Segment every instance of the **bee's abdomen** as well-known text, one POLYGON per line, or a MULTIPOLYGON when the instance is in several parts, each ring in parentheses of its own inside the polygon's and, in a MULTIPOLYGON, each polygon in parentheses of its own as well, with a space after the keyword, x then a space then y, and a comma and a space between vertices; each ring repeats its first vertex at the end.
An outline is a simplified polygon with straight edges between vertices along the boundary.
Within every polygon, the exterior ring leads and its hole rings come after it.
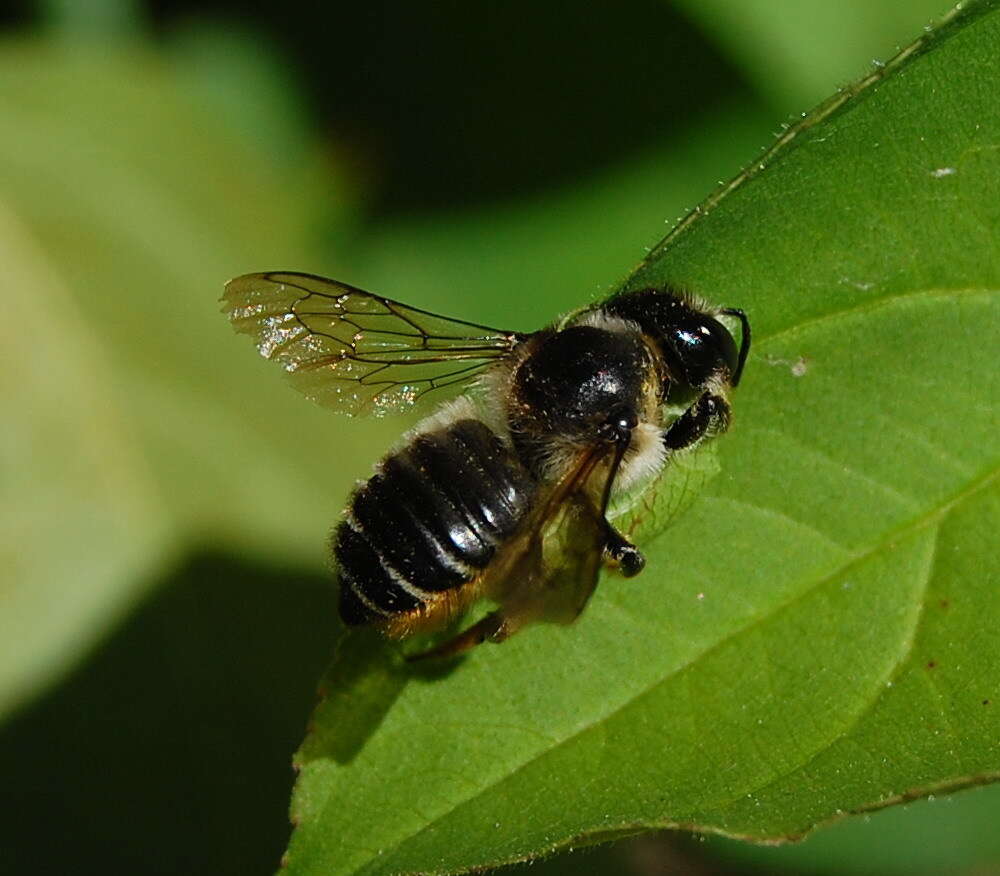
POLYGON ((334 552, 339 568, 341 593, 340 612, 346 624, 362 624, 424 607, 443 591, 462 587, 488 565, 500 544, 514 532, 529 506, 534 484, 512 451, 482 422, 465 418, 440 429, 416 436, 409 445, 384 460, 375 475, 352 496, 345 520, 334 535, 334 552))

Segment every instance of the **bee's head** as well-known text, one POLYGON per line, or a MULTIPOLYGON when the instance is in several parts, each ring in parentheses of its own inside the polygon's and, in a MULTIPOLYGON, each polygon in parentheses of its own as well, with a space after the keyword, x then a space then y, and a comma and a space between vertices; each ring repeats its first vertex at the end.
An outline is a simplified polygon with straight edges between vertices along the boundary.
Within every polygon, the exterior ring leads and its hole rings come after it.
POLYGON ((736 386, 740 379, 750 343, 749 323, 742 311, 728 309, 717 311, 705 310, 688 298, 671 292, 649 289, 624 295, 609 303, 608 311, 638 323, 644 332, 657 340, 664 360, 665 370, 671 383, 685 385, 692 390, 700 390, 713 383, 721 383, 736 386), (742 339, 739 349, 725 325, 718 319, 719 315, 733 316, 741 321, 742 339))

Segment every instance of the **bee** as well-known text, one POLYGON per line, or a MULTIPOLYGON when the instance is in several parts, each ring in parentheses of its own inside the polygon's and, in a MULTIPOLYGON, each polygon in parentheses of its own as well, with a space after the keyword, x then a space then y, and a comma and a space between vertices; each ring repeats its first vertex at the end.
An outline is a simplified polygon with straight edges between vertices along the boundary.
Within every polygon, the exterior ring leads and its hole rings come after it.
POLYGON ((345 414, 379 416, 406 411, 431 399, 442 402, 376 465, 374 474, 354 491, 331 542, 339 578, 340 614, 347 625, 373 624, 392 639, 444 628, 482 598, 499 607, 444 644, 420 656, 453 656, 485 641, 502 642, 531 622, 571 623, 584 609, 605 563, 632 577, 646 565, 642 552, 607 520, 613 498, 643 491, 677 452, 725 431, 731 419, 728 391, 739 383, 751 342, 750 324, 743 310, 713 307, 695 297, 662 287, 632 291, 561 319, 534 333, 507 331, 436 315, 330 279, 292 271, 242 275, 226 284, 223 308, 237 331, 254 337, 260 354, 281 364, 296 387, 314 401, 345 414), (722 317, 739 321, 741 339, 738 347, 722 317))

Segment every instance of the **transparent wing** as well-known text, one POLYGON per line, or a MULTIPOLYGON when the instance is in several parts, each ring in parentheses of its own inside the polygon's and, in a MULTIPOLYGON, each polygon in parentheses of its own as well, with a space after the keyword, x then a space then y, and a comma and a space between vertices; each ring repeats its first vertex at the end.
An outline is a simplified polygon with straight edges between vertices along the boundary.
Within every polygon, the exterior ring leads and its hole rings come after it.
POLYGON ((502 613, 513 630, 537 620, 566 624, 572 622, 582 611, 598 583, 607 532, 599 497, 609 476, 606 466, 599 465, 609 455, 607 448, 596 446, 582 456, 560 480, 547 487, 520 531, 506 546, 497 561, 496 575, 492 576, 491 597, 500 603, 502 613))
POLYGON ((428 651, 410 656, 410 660, 449 657, 459 654, 487 640, 502 641, 532 622, 541 621, 569 624, 579 616, 596 587, 603 562, 607 531, 604 515, 608 490, 615 471, 599 464, 609 455, 607 447, 595 446, 581 454, 577 461, 561 479, 542 488, 533 509, 516 534, 503 547, 491 564, 483 584, 483 594, 499 604, 499 608, 448 641, 428 651))
POLYGON ((427 396, 442 398, 447 390, 459 391, 490 365, 505 357, 524 335, 435 315, 327 278, 293 272, 271 272, 243 275, 227 283, 222 306, 237 331, 254 337, 260 354, 282 364, 296 388, 318 403, 342 413, 383 415, 403 411, 427 396))

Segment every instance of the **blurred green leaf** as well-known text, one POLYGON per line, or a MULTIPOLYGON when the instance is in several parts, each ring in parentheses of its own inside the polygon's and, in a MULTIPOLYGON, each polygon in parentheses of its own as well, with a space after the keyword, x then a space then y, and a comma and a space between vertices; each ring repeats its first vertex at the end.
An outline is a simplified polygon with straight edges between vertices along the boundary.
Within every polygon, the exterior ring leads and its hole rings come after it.
POLYGON ((5 421, 0 449, 0 524, 4 577, 0 595, 0 714, 17 705, 51 674, 65 667, 88 643, 93 628, 116 616, 137 593, 150 563, 161 562, 170 537, 154 480, 129 435, 128 421, 108 389, 108 363, 58 274, 26 230, 5 207, 0 207, 0 256, 6 275, 4 318, 0 323, 0 397, 4 399, 5 421))
POLYGON ((780 0, 747 0, 737 4, 723 0, 677 0, 677 5, 719 41, 746 72, 761 93, 770 97, 778 106, 793 111, 817 102, 836 84, 851 82, 865 65, 884 59, 897 51, 901 41, 938 18, 946 5, 940 0, 853 0, 831 3, 820 0, 799 0, 793 4, 780 0))
POLYGON ((141 12, 139 0, 92 0, 83 4, 69 0, 40 0, 36 5, 41 9, 47 29, 63 38, 99 40, 134 38, 140 31, 141 12))
POLYGON ((787 839, 842 815, 992 780, 1000 775, 999 642, 987 620, 1000 610, 995 535, 1000 524, 996 412, 1000 191, 1000 18, 995 1, 973 4, 863 87, 853 100, 825 105, 720 198, 713 198, 630 279, 631 286, 669 283, 748 310, 758 336, 755 352, 737 396, 737 427, 718 446, 723 472, 674 526, 647 545, 648 570, 634 582, 607 581, 573 629, 535 627, 498 648, 485 647, 439 679, 408 677, 400 683, 342 684, 350 660, 342 656, 331 671, 331 690, 300 753, 289 874, 456 872, 667 825, 762 840, 787 839), (368 741, 347 756, 339 740, 362 733, 368 741), (364 699, 373 693, 396 700, 390 710, 364 699))
MULTIPOLYGON (((308 114, 299 95, 300 86, 290 69, 289 59, 264 34, 229 22, 195 19, 176 27, 170 35, 169 47, 176 74, 189 90, 196 94, 234 130, 241 134, 247 146, 263 150, 277 168, 287 170, 308 162, 313 149, 308 114)), ((318 169, 328 173, 337 169, 332 164, 318 169)), ((333 203, 330 208, 343 210, 343 204, 333 203)))
MULTIPOLYGON (((11 706, 85 649, 172 554, 195 543, 227 544, 323 566, 324 531, 354 473, 345 467, 331 498, 314 481, 335 435, 334 423, 287 392, 277 375, 264 373, 252 387, 245 378, 253 360, 217 310, 223 282, 255 265, 312 265, 303 231, 335 202, 307 162, 282 172, 182 87, 171 69, 147 55, 9 43, 0 50, 0 190, 9 317, 4 324, 6 435, 2 489, 15 563, 4 579, 2 615, 5 626, 0 683, 0 711, 11 706)), ((260 105, 259 124, 270 124, 268 108, 260 105)), ((363 431, 342 444, 363 446, 363 431)))

